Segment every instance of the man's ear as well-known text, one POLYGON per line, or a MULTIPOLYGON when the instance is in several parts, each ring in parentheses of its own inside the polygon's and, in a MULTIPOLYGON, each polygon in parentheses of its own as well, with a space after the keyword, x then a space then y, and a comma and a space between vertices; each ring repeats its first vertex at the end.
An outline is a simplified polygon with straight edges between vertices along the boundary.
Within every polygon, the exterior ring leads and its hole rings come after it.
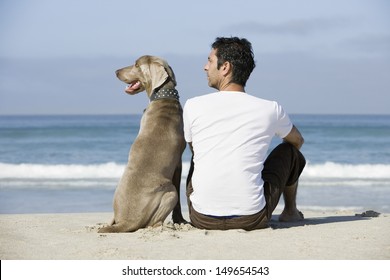
POLYGON ((222 70, 222 74, 225 76, 227 76, 232 70, 232 64, 230 62, 226 61, 221 65, 220 69, 222 70))

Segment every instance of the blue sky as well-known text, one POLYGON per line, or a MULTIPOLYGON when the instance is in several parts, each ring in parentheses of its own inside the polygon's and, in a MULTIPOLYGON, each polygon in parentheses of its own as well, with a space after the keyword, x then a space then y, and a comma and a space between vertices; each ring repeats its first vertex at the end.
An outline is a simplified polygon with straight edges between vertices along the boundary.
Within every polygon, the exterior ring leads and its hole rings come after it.
POLYGON ((125 85, 114 76, 115 69, 132 64, 137 57, 147 54, 160 56, 166 59, 175 71, 182 103, 194 96, 213 92, 208 86, 203 68, 210 50, 210 46, 216 36, 233 36, 244 37, 252 42, 257 65, 247 85, 247 92, 256 96, 279 101, 289 113, 353 114, 390 114, 390 1, 371 0, 269 1, 256 0, 194 1, 137 1, 115 0, 111 1, 91 0, 46 0, 28 1, 0 0, 0 114, 115 114, 142 113, 148 101, 144 93, 134 96, 128 96, 123 92, 125 85))

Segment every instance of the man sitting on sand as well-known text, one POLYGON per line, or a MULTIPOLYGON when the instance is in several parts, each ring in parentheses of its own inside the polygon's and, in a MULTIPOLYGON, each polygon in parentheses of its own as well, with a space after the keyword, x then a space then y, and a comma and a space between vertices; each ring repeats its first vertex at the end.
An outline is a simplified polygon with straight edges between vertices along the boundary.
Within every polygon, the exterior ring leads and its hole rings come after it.
POLYGON ((219 91, 190 99, 184 105, 184 125, 185 137, 191 149, 193 157, 187 183, 187 192, 189 211, 191 222, 196 228, 221 230, 234 229, 254 230, 267 227, 272 214, 282 194, 286 205, 278 220, 285 222, 303 220, 303 214, 296 208, 296 199, 298 179, 305 165, 305 159, 299 150, 304 142, 302 136, 281 106, 276 102, 255 97, 245 93, 245 85, 255 66, 254 57, 251 44, 247 39, 233 38, 216 38, 204 69, 207 74, 209 86, 219 91), (275 135, 283 139, 283 143, 276 147, 267 158, 267 153, 271 140, 275 135))

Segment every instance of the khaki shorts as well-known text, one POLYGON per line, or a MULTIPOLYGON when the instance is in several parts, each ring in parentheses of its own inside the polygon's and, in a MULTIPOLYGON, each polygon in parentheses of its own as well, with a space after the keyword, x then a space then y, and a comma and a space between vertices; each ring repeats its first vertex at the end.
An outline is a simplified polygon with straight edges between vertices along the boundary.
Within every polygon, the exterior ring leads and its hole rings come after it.
POLYGON ((282 143, 271 152, 264 163, 264 168, 262 173, 262 177, 264 181, 264 193, 266 200, 266 207, 256 214, 239 216, 217 217, 203 214, 198 212, 193 208, 190 200, 190 196, 193 191, 191 179, 193 171, 193 162, 191 159, 191 166, 187 180, 187 199, 191 223, 196 227, 202 229, 222 230, 235 229, 254 230, 268 227, 268 222, 271 218, 273 212, 277 205, 285 187, 292 185, 297 182, 306 162, 304 157, 299 150, 289 143, 282 143))

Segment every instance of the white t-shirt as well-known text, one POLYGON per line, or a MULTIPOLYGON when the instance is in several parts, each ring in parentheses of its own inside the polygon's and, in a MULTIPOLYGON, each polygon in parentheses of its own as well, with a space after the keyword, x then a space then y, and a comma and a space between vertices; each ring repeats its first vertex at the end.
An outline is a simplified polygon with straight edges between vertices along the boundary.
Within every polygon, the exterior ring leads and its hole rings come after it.
POLYGON ((193 191, 190 197, 194 209, 202 214, 218 216, 243 215, 249 215, 257 213, 263 209, 266 203, 263 190, 262 169, 271 140, 275 135, 284 138, 292 130, 292 124, 288 116, 277 102, 261 99, 242 92, 222 91, 189 99, 184 106, 184 130, 186 142, 191 142, 194 150, 194 171, 192 179, 193 191))

